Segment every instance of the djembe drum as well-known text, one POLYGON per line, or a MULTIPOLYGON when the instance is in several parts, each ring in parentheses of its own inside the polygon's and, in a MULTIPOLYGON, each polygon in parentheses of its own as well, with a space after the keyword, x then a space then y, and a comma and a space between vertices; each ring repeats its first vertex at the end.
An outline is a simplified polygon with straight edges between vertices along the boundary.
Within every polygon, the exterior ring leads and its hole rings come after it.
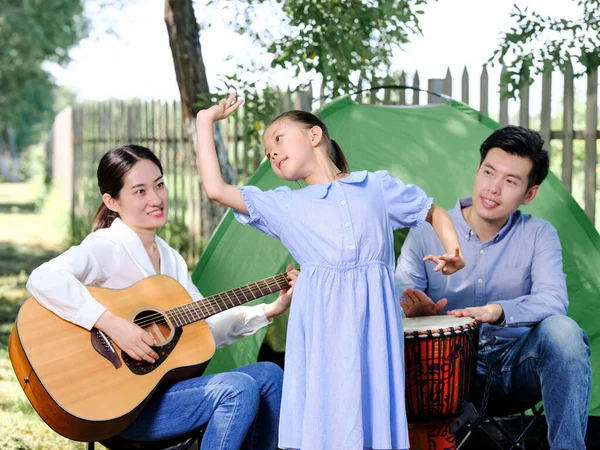
POLYGON ((470 389, 475 376, 479 326, 474 319, 466 317, 442 316, 428 316, 403 319, 405 342, 406 397, 406 405, 411 449, 424 450, 438 449, 451 450, 456 449, 456 439, 449 429, 450 425, 460 411, 461 402, 468 399, 470 389))

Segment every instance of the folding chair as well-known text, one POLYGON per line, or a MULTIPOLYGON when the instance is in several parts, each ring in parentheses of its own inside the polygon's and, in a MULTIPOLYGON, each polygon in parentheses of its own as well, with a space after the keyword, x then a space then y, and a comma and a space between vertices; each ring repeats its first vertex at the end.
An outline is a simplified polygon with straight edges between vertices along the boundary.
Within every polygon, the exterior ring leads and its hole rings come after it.
POLYGON ((543 406, 537 408, 535 403, 522 404, 502 397, 490 397, 483 412, 483 417, 475 410, 471 403, 467 404, 465 408, 472 408, 476 415, 476 419, 465 423, 467 431, 465 435, 457 446, 457 450, 469 448, 468 443, 479 434, 486 437, 496 448, 503 450, 507 447, 502 444, 510 445, 509 450, 528 448, 525 441, 527 434, 536 431, 540 434, 532 449, 540 450, 549 448, 547 437, 547 427, 543 413, 543 406), (509 430, 503 423, 507 418, 516 416, 520 415, 520 427, 519 431, 509 430), (531 409, 531 415, 526 414, 531 409))
MULTIPOLYGON (((178 437, 166 440, 147 442, 142 442, 132 441, 116 436, 99 442, 110 450, 186 450, 191 449, 194 444, 198 444, 195 448, 199 448, 201 443, 204 427, 200 429, 178 437)), ((88 442, 86 445, 86 450, 94 450, 95 446, 95 442, 88 442)))

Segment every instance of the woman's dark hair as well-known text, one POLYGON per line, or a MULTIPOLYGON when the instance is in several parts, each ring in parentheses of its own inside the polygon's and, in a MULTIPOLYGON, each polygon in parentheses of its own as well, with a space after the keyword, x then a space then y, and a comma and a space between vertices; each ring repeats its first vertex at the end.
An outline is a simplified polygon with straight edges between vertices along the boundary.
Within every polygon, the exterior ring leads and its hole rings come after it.
POLYGON ((549 156, 548 151, 543 148, 544 141, 538 133, 525 127, 509 125, 494 132, 485 140, 481 146, 480 151, 481 156, 480 165, 483 163, 490 149, 495 148, 499 148, 510 154, 530 159, 533 163, 532 168, 528 176, 528 189, 536 185, 540 185, 547 176, 549 169, 549 156))
POLYGON ((320 127, 322 131, 329 148, 329 157, 336 167, 343 173, 349 173, 350 171, 347 161, 342 149, 336 141, 331 138, 328 130, 324 122, 315 115, 306 111, 296 110, 292 110, 283 113, 271 121, 270 125, 281 120, 290 120, 309 129, 315 126, 320 127))
MULTIPOLYGON (((164 170, 159 160, 153 152, 147 148, 139 145, 128 144, 118 148, 111 150, 104 155, 100 161, 97 171, 98 186, 101 194, 107 193, 113 198, 117 199, 123 186, 123 179, 126 173, 139 161, 143 159, 149 160, 158 166, 162 175, 164 170)), ((114 220, 119 214, 107 208, 105 204, 101 203, 94 218, 92 231, 110 227, 114 220)))

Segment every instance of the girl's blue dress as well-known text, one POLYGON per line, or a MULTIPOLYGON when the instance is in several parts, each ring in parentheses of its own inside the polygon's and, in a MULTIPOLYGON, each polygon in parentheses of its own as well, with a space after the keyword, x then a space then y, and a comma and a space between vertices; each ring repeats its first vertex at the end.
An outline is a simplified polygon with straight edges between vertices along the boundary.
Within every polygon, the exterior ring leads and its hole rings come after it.
POLYGON ((279 239, 301 266, 301 273, 296 284, 288 323, 279 442, 281 448, 322 450, 404 449, 409 447, 405 407, 404 376, 404 340, 400 307, 394 279, 393 229, 415 227, 424 222, 432 202, 421 189, 392 178, 387 171, 370 172, 360 171, 336 182, 313 185, 297 190, 282 187, 264 192, 253 186, 241 187, 249 214, 235 213, 237 220, 279 239))

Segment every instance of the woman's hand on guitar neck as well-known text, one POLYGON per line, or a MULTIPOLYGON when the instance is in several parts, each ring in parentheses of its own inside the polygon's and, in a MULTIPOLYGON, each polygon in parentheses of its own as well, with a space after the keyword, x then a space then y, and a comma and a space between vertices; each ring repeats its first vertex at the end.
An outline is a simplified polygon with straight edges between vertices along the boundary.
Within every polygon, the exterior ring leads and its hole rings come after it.
POLYGON ((281 291, 277 299, 272 304, 265 304, 264 309, 266 318, 269 319, 282 313, 288 309, 290 305, 296 280, 299 274, 299 270, 293 268, 289 263, 286 269, 290 286, 290 287, 281 291))
POLYGON ((154 340, 152 336, 137 325, 127 320, 117 316, 111 312, 107 310, 100 317, 94 326, 107 334, 120 349, 136 360, 144 360, 150 363, 154 363, 158 356, 150 346, 154 344, 154 340))

